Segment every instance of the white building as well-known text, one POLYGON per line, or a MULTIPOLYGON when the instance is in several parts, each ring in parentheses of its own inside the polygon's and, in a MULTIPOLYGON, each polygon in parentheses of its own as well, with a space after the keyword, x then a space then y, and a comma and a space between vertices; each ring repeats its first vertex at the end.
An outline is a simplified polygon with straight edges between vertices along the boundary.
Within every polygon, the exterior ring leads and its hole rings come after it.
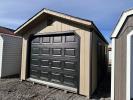
POLYGON ((16 36, 14 36, 13 31, 11 29, 3 28, 5 27, 0 27, 0 78, 3 77, 9 76, 13 75, 18 74, 20 73, 21 59, 21 47, 22 39, 20 37, 16 36))

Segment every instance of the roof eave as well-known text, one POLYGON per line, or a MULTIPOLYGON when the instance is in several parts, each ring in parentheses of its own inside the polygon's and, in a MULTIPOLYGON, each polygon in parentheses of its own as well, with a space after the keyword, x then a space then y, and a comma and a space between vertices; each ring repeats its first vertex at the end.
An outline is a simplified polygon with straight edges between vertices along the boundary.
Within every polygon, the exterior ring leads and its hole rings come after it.
POLYGON ((98 33, 103 41, 107 44, 109 44, 107 40, 105 38, 100 31, 92 21, 92 23, 93 29, 98 33))
POLYGON ((43 11, 44 9, 41 10, 41 11, 36 14, 23 24, 19 27, 16 29, 14 33, 16 34, 20 32, 19 31, 25 27, 35 19, 41 15, 42 13, 43 15, 43 11))
POLYGON ((118 22, 118 23, 115 28, 113 34, 112 32, 111 38, 116 38, 117 37, 119 32, 125 21, 127 17, 133 14, 133 9, 131 10, 130 10, 123 12, 122 16, 121 17, 118 22))
POLYGON ((91 24, 92 26, 91 21, 87 20, 79 19, 81 18, 76 18, 76 17, 65 14, 58 12, 46 9, 43 9, 35 15, 26 22, 23 24, 18 28, 16 30, 14 33, 17 34, 18 33, 25 27, 29 24, 35 19, 39 17, 40 15, 44 13, 59 17, 63 18, 68 20, 77 22, 87 26, 91 26, 91 24))

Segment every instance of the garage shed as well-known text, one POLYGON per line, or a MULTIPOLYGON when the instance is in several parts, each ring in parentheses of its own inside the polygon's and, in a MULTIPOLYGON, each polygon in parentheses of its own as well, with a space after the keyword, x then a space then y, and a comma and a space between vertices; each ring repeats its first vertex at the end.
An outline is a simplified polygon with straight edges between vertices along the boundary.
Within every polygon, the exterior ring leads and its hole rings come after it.
POLYGON ((0 78, 14 75, 19 74, 20 74, 21 62, 21 48, 22 38, 14 35, 13 30, 3 27, 0 27, 0 78))
POLYGON ((112 94, 112 100, 131 100, 131 97, 133 100, 133 10, 127 10, 129 11, 125 11, 122 15, 112 35, 112 94))
POLYGON ((93 23, 92 21, 86 20, 76 17, 65 14, 50 10, 46 9, 43 9, 21 26, 15 31, 15 34, 20 35, 23 37, 22 53, 21 74, 21 80, 28 80, 56 87, 65 89, 71 91, 90 97, 97 87, 98 84, 102 79, 106 71, 107 67, 107 51, 106 53, 108 44, 104 37, 93 23))

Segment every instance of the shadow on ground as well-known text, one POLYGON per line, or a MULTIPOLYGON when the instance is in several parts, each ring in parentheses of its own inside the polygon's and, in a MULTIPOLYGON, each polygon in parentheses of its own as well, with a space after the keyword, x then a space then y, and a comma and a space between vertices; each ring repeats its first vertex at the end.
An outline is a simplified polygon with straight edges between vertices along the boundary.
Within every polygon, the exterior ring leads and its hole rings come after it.
POLYGON ((111 75, 109 72, 105 78, 104 76, 104 80, 100 83, 98 87, 92 96, 92 98, 98 100, 102 98, 107 98, 107 100, 110 100, 111 94, 111 75))

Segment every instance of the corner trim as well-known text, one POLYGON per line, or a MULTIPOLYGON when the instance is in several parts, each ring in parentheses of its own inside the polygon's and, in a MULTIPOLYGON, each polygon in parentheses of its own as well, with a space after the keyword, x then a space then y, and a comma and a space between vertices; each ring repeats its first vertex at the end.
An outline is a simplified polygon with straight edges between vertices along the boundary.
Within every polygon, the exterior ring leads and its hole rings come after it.
POLYGON ((126 68, 127 66, 126 71, 126 100, 130 100, 131 96, 131 90, 130 89, 131 85, 130 81, 131 83, 131 39, 133 35, 133 29, 127 36, 127 54, 126 61, 127 59, 126 64, 126 68))
POLYGON ((1 48, 0 53, 0 77, 1 79, 3 75, 2 74, 2 66, 3 54, 4 42, 4 40, 2 36, 0 36, 1 45, 0 46, 0 50, 1 48))
POLYGON ((114 88, 114 81, 115 69, 114 70, 115 62, 115 38, 112 38, 112 60, 111 73, 111 100, 114 100, 114 96, 115 94, 114 91, 115 93, 114 88))

